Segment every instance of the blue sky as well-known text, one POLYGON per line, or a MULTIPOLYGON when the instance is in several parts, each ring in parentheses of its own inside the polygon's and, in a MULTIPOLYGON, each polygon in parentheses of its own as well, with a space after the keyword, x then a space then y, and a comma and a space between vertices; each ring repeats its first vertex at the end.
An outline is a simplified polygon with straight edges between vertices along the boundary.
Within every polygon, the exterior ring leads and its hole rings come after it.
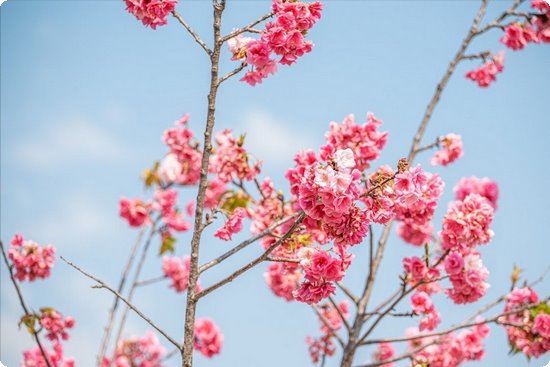
MULTIPOLYGON (((191 113, 191 126, 200 137, 205 114, 209 72, 206 56, 174 19, 155 31, 145 28, 126 10, 122 1, 7 1, 0 9, 1 20, 0 237, 6 243, 16 231, 39 242, 56 244, 59 253, 114 285, 136 233, 117 217, 119 197, 147 196, 139 177, 142 171, 166 152, 159 136, 185 112, 191 113)), ((222 86, 218 100, 217 129, 232 128, 237 133, 247 132, 247 145, 255 156, 265 161, 263 174, 287 190, 283 175, 297 149, 320 147, 329 121, 340 121, 351 112, 361 122, 369 110, 382 120, 391 137, 378 163, 393 163, 407 154, 413 134, 436 85, 466 33, 479 4, 475 1, 337 1, 326 1, 322 19, 309 34, 316 48, 292 67, 281 67, 279 72, 254 89, 234 78, 222 86)), ((434 222, 437 229, 455 184, 462 176, 487 176, 498 181, 502 193, 493 228, 496 234, 491 244, 481 249, 490 274, 491 290, 483 301, 459 308, 439 297, 436 301, 446 326, 456 322, 509 289, 508 277, 514 263, 526 269, 524 275, 535 279, 550 263, 546 226, 549 221, 548 169, 550 122, 547 117, 550 53, 548 45, 532 45, 522 52, 507 52, 504 72, 490 89, 480 89, 462 76, 478 63, 461 63, 449 84, 427 130, 425 142, 432 142, 436 137, 453 131, 463 136, 465 156, 451 167, 431 169, 441 174, 447 185, 434 222)), ((201 302, 198 315, 215 318, 226 338, 222 354, 211 361, 197 356, 197 366, 303 366, 309 363, 304 337, 318 334, 318 323, 308 306, 276 299, 263 283, 264 264, 201 302)), ((77 324, 66 347, 67 355, 74 356, 79 366, 92 366, 112 298, 103 291, 89 288, 92 283, 59 261, 50 280, 22 285, 25 296, 34 309, 48 304, 76 317, 77 324)), ((0 360, 9 367, 19 365, 22 350, 32 346, 32 339, 15 325, 22 312, 2 265, 0 360)), ((151 315, 176 339, 182 336, 185 296, 171 291, 166 283, 140 290, 135 303, 151 315)), ((392 237, 384 260, 374 297, 377 301, 396 287, 401 258, 418 252, 392 237)), ((529 364, 523 356, 508 357, 504 332, 493 326, 483 365, 542 366, 550 360, 549 354, 529 364)), ((270 1, 228 1, 223 24, 224 34, 267 12, 270 1)), ((210 40, 210 1, 181 1, 177 9, 206 40, 210 40)), ((259 252, 256 246, 228 264, 205 274, 203 284, 212 283, 259 252)), ((365 247, 356 247, 357 260, 345 281, 358 292, 366 266, 365 247)), ((475 41, 471 52, 501 49, 500 32, 495 31, 475 41)), ((200 258, 206 261, 229 247, 206 233, 200 258)), ((378 336, 398 336, 413 320, 388 321, 381 325, 378 336)), ((149 328, 142 320, 131 316, 126 335, 139 335, 149 328)), ((147 276, 160 275, 159 261, 152 255, 146 267, 147 276)), ((508 3, 492 2, 486 19, 493 19, 508 3)), ((179 237, 178 256, 187 253, 188 235, 179 237)), ((227 72, 234 67, 226 50, 221 68, 227 72)), ((357 362, 367 361, 370 350, 360 352, 357 362)), ((550 283, 548 279, 537 287, 548 294, 550 283)), ((418 157, 418 162, 427 165, 430 153, 418 157)), ((326 366, 337 366, 338 357, 331 359, 326 366)), ((188 188, 183 197, 193 196, 188 188)))

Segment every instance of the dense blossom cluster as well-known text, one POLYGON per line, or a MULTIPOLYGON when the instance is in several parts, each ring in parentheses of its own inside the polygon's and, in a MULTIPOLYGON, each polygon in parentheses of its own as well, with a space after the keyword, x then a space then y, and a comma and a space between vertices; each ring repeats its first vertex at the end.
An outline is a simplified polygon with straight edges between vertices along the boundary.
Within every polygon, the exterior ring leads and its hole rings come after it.
MULTIPOLYGON (((162 262, 162 269, 165 276, 169 278, 172 282, 170 287, 174 288, 178 293, 186 291, 188 286, 190 267, 190 263, 191 259, 189 255, 185 255, 183 258, 164 256, 162 262)), ((197 283, 197 291, 200 291, 201 288, 199 283, 197 283)))
MULTIPOLYGON (((49 350, 45 348, 44 351, 47 357, 48 362, 51 367, 75 367, 75 362, 73 358, 65 358, 63 352, 63 348, 60 342, 53 342, 53 351, 49 351, 49 350)), ((23 360, 20 367, 48 367, 48 363, 45 361, 41 351, 39 347, 35 345, 35 347, 23 352, 23 360)))
MULTIPOLYGON (((432 367, 457 367, 467 361, 471 361, 480 360, 485 355, 483 342, 489 333, 489 327, 485 324, 481 324, 475 326, 470 329, 462 331, 458 333, 450 333, 443 336, 414 339, 409 342, 410 350, 423 349, 415 354, 413 358, 412 366, 425 365, 432 367)), ((418 329, 407 329, 407 336, 411 337, 415 337, 421 334, 418 329)), ((480 318, 476 322, 483 322, 480 318)))
POLYGON ((496 182, 487 178, 478 178, 473 176, 471 177, 465 177, 461 179, 453 189, 455 195, 455 199, 460 201, 464 200, 467 196, 474 193, 480 195, 489 201, 490 205, 495 209, 497 208, 497 203, 499 195, 499 190, 498 186, 496 182))
POLYGON ((529 43, 550 43, 550 5, 547 1, 541 0, 534 0, 530 3, 532 7, 541 12, 538 14, 534 14, 527 20, 522 23, 518 22, 515 22, 506 26, 504 30, 505 34, 500 41, 509 48, 513 50, 521 50, 529 43))
POLYGON ((335 347, 333 343, 333 332, 340 330, 343 324, 342 316, 346 319, 349 315, 349 304, 346 300, 340 302, 337 306, 339 310, 336 310, 334 306, 330 303, 326 303, 318 306, 320 327, 322 334, 319 338, 315 338, 308 336, 306 340, 312 362, 316 364, 325 356, 332 356, 335 352, 335 347))
POLYGON ((161 362, 166 351, 159 342, 155 334, 151 331, 140 337, 134 337, 129 339, 121 340, 116 349, 113 361, 106 357, 102 362, 102 367, 130 367, 163 367, 161 362))
POLYGON ((242 223, 247 214, 246 210, 242 207, 238 207, 230 214, 224 225, 215 232, 214 236, 221 239, 225 241, 231 241, 232 235, 237 233, 242 230, 242 223))
POLYGON ((429 295, 425 292, 419 291, 420 292, 415 292, 411 298, 411 303, 414 314, 425 316, 420 320, 419 329, 421 331, 426 330, 430 331, 434 329, 439 325, 440 321, 440 316, 439 312, 435 308, 435 306, 431 300, 429 295))
POLYGON ((276 18, 274 22, 267 23, 265 29, 261 31, 261 37, 257 39, 246 37, 240 34, 229 41, 229 48, 232 54, 232 60, 241 60, 252 66, 253 70, 248 70, 241 80, 253 86, 261 82, 270 74, 274 74, 277 70, 277 64, 290 65, 296 62, 298 58, 311 51, 314 43, 305 39, 306 34, 321 17, 322 6, 320 2, 307 3, 296 1, 273 0, 273 11, 276 18), (272 58, 272 54, 279 56, 279 60, 272 58))
POLYGON ((47 245, 42 247, 32 240, 25 240, 21 234, 16 234, 11 241, 11 246, 8 252, 8 257, 13 263, 15 272, 14 277, 20 281, 33 281, 38 278, 44 279, 50 276, 51 270, 54 264, 55 258, 55 247, 51 245, 47 245))
POLYGON ((453 133, 438 138, 438 146, 441 148, 434 155, 431 160, 431 165, 440 165, 447 166, 455 161, 463 155, 463 147, 462 143, 461 136, 453 133))
POLYGON ((433 227, 430 221, 421 225, 414 223, 403 222, 398 225, 397 229, 397 233, 401 238, 404 241, 415 246, 421 246, 431 241, 433 233, 433 227))
POLYGON ((421 259, 416 256, 411 257, 405 257, 402 262, 405 274, 406 275, 405 279, 410 285, 416 287, 417 292, 422 292, 430 295, 441 291, 441 287, 439 283, 440 271, 437 267, 427 265, 425 260, 421 259))
POLYGON ((502 322, 506 326, 506 330, 510 344, 514 353, 521 352, 530 357, 537 357, 545 353, 550 350, 550 307, 545 303, 540 303, 538 295, 534 290, 528 287, 513 289, 511 293, 507 295, 506 302, 505 311, 508 315, 500 318, 498 322, 502 322), (515 314, 513 310, 518 310, 515 314))
POLYGON ((41 313, 39 321, 42 327, 45 329, 47 338, 53 341, 64 340, 69 340, 69 335, 67 329, 74 328, 75 321, 73 317, 69 316, 63 318, 63 315, 54 309, 50 308, 41 308, 41 313))
POLYGON ((295 300, 293 294, 299 287, 301 281, 302 273, 299 266, 297 264, 289 263, 275 262, 268 265, 267 273, 264 273, 264 277, 268 286, 276 296, 284 298, 287 301, 295 300))
POLYGON ((213 321, 207 318, 196 319, 194 330, 194 349, 209 358, 221 352, 221 348, 223 341, 223 336, 220 332, 219 328, 215 325, 213 321))
POLYGON ((486 61, 480 68, 466 72, 466 78, 470 79, 475 82, 481 87, 488 87, 492 82, 496 81, 496 75, 504 70, 504 65, 503 67, 504 60, 504 53, 500 52, 491 56, 490 60, 486 61))
POLYGON ((174 10, 178 0, 125 0, 127 10, 131 13, 146 26, 156 29, 157 26, 165 25, 167 22, 167 16, 174 10))

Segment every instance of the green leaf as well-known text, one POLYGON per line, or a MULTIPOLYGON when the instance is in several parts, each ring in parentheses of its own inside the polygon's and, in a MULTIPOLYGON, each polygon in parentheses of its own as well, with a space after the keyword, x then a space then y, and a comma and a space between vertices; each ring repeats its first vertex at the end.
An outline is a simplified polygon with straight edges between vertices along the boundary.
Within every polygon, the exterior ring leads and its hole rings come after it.
POLYGON ((229 192, 230 195, 226 197, 221 207, 224 210, 231 214, 235 209, 239 207, 246 208, 250 200, 249 196, 240 191, 236 192, 229 192))
POLYGON ((23 316, 22 316, 18 324, 20 328, 22 324, 26 326, 28 331, 31 335, 36 333, 35 324, 38 319, 38 316, 34 314, 28 314, 23 316))
POLYGON ((164 238, 160 248, 159 255, 160 256, 167 252, 174 253, 175 249, 176 239, 172 236, 171 235, 164 238))
POLYGON ((44 307, 40 309, 40 312, 43 314, 50 314, 56 311, 54 308, 50 307, 44 307))
POLYGON ((530 311, 531 316, 534 318, 539 314, 541 313, 546 314, 550 314, 550 307, 549 305, 545 303, 541 303, 535 307, 531 308, 530 311))

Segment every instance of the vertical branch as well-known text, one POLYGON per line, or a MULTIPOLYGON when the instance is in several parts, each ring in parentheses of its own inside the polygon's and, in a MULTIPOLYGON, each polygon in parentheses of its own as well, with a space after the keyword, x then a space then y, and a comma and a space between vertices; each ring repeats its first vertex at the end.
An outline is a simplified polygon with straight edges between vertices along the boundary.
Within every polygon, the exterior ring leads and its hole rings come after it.
MULTIPOLYGON (((9 263, 8 258, 3 245, 2 241, 0 241, 0 248, 8 271, 10 275, 11 280, 15 288, 21 305, 26 315, 31 315, 22 295, 22 293, 13 274, 12 267, 9 263)), ((33 326, 32 330, 32 334, 35 340, 35 341, 39 348, 43 358, 47 366, 48 367, 52 367, 52 366, 44 348, 41 343, 40 339, 37 332, 35 331, 33 326)))
POLYGON ((221 20, 223 11, 225 7, 225 0, 217 1, 213 0, 213 24, 214 44, 212 52, 210 55, 211 66, 210 89, 208 96, 208 107, 206 125, 204 135, 204 146, 201 164, 201 169, 199 185, 196 202, 194 229, 191 242, 191 257, 185 320, 184 333, 184 341, 182 355, 182 366, 187 367, 191 367, 193 362, 194 327, 197 301, 196 296, 196 286, 199 274, 198 267, 200 242, 202 232, 204 228, 202 221, 204 204, 205 190, 206 192, 209 159, 212 151, 212 133, 215 122, 216 96, 219 84, 218 75, 219 62, 221 47, 223 43, 221 33, 221 20))
MULTIPOLYGON (((105 355, 111 334, 114 323, 115 314, 119 304, 119 298, 115 296, 114 299, 113 304, 109 312, 109 318, 106 325, 104 329, 104 333, 100 347, 97 357, 97 366, 101 367, 103 358, 105 355)), ((139 233, 135 243, 132 248, 125 268, 122 273, 119 284, 117 290, 118 293, 122 293, 125 283, 131 268, 136 255, 144 233, 146 229, 142 229, 139 233)))

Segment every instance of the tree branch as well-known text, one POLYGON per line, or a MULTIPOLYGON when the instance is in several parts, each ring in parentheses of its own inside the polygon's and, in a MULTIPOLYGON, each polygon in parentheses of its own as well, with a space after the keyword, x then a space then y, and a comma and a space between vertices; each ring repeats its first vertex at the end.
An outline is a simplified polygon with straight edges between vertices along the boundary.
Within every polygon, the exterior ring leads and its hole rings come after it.
POLYGON ((230 39, 235 37, 239 35, 240 34, 247 32, 253 31, 255 30, 253 28, 257 25, 273 16, 274 16, 275 12, 271 12, 264 15, 255 21, 240 29, 238 29, 225 36, 221 38, 221 42, 224 43, 230 39))
POLYGON ((207 54, 208 56, 212 56, 212 51, 201 38, 187 23, 175 10, 171 12, 173 13, 172 14, 179 22, 190 34, 194 39, 201 47, 207 54))
POLYGON ((91 287, 94 288, 101 288, 106 289, 112 293, 123 302, 139 316, 150 325, 155 329, 180 351, 181 349, 179 343, 172 338, 163 330, 158 326, 150 319, 146 316, 138 309, 118 292, 112 288, 104 282, 96 277, 88 273, 62 256, 60 258, 66 263, 85 276, 95 281, 98 284, 91 287))

